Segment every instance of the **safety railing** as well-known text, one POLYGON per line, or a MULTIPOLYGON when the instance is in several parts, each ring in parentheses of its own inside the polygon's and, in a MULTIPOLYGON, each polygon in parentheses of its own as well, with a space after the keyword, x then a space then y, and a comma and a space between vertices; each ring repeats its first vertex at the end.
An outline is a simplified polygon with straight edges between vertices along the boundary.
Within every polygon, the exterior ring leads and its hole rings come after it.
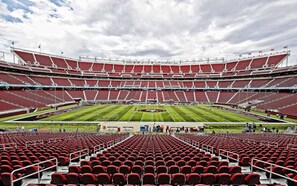
POLYGON ((192 145, 199 148, 200 143, 196 141, 192 140, 192 145))
POLYGON ((287 147, 287 149, 296 150, 297 150, 297 144, 288 144, 287 147))
POLYGON ((106 141, 107 147, 110 147, 114 145, 116 143, 114 142, 116 141, 112 140, 107 142, 106 141))
POLYGON ((81 158, 89 155, 89 149, 83 149, 78 151, 70 153, 69 158, 69 163, 71 164, 72 161, 78 159, 79 159, 80 162, 81 160, 81 158), (78 156, 74 156, 77 154, 78 154, 78 156))
POLYGON ((123 140, 121 138, 117 138, 116 140, 115 138, 115 143, 118 143, 123 140))
POLYGON ((39 145, 44 144, 44 141, 42 140, 36 140, 32 141, 28 141, 25 143, 26 147, 28 147, 32 145, 39 145))
POLYGON ((13 186, 13 183, 37 174, 38 176, 38 184, 40 183, 41 177, 40 173, 54 168, 58 166, 58 162, 57 158, 53 158, 45 161, 40 162, 17 169, 12 171, 11 174, 10 180, 11 182, 11 186, 13 186), (12 179, 14 178, 14 173, 17 173, 21 171, 21 170, 25 170, 31 167, 35 167, 36 166, 37 168, 37 172, 34 172, 30 174, 24 175, 16 179, 12 179), (39 166, 48 162, 55 162, 55 164, 51 166, 47 167, 41 169, 41 166, 39 166))
POLYGON ((17 144, 15 143, 7 143, 3 144, 0 144, 0 150, 4 150, 13 148, 17 148, 17 144))
POLYGON ((125 135, 121 137, 120 137, 116 139, 115 138, 115 143, 118 143, 124 140, 128 137, 129 137, 129 135, 125 135))
POLYGON ((123 140, 129 137, 130 135, 131 134, 127 134, 123 136, 122 139, 123 140))
POLYGON ((243 142, 247 142, 255 144, 257 143, 256 140, 252 139, 242 139, 243 142))
POLYGON ((100 152, 103 148, 104 150, 104 144, 100 144, 95 146, 94 147, 94 152, 92 153, 95 153, 100 152))
POLYGON ((81 137, 79 136, 69 136, 64 138, 65 140, 74 139, 78 137, 81 137))
POLYGON ((236 161, 238 164, 239 162, 239 154, 229 151, 223 149, 219 149, 219 156, 224 157, 225 157, 229 160, 230 159, 236 161), (235 155, 237 158, 232 157, 229 155, 235 155))
POLYGON ((183 141, 187 142, 187 143, 191 144, 191 140, 187 138, 186 137, 183 141))
POLYGON ((269 173, 269 183, 271 183, 272 178, 272 174, 273 174, 279 177, 295 182, 296 185, 297 181, 297 180, 295 180, 285 175, 279 174, 275 172, 273 172, 273 167, 278 167, 282 168, 283 171, 284 169, 288 171, 293 172, 296 174, 297 172, 297 170, 292 169, 282 166, 268 162, 264 161, 254 158, 253 158, 251 162, 251 172, 253 172, 253 169, 256 168, 258 169, 269 173), (265 168, 254 165, 255 162, 259 162, 264 163, 264 164, 269 165, 269 170, 265 168))
POLYGON ((205 150, 206 151, 211 152, 212 155, 214 151, 214 147, 209 145, 203 144, 202 143, 201 149, 205 150))
POLYGON ((279 146, 277 142, 263 141, 262 142, 261 140, 260 145, 264 145, 268 147, 274 147, 278 148, 278 146, 279 146))
POLYGON ((61 138, 50 138, 48 141, 48 143, 58 142, 64 140, 61 138))

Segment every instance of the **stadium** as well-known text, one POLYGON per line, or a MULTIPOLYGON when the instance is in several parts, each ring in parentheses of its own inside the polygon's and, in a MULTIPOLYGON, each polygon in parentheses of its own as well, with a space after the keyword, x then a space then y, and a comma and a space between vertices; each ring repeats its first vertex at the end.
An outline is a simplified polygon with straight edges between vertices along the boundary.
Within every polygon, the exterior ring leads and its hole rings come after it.
MULTIPOLYGON (((208 52, 203 46, 200 52, 207 57, 197 58, 195 49, 182 50, 192 45, 183 43, 181 49, 169 48, 171 53, 161 50, 157 50, 158 46, 152 43, 143 52, 133 48, 134 44, 141 48, 143 43, 155 40, 155 38, 140 37, 141 29, 133 37, 144 41, 130 39, 120 50, 116 43, 127 36, 115 37, 116 33, 110 33, 101 38, 102 44, 111 43, 112 49, 103 49, 107 55, 101 53, 101 57, 95 57, 96 49, 91 50, 97 36, 106 26, 109 12, 102 13, 106 21, 86 24, 80 22, 83 16, 70 12, 83 11, 84 5, 70 1, 44 1, 48 4, 29 1, 25 3, 0 1, 0 28, 4 28, 0 36, 3 51, 0 55, 0 186, 25 185, 33 186, 88 185, 199 185, 297 185, 297 93, 297 68, 295 52, 296 47, 291 51, 287 45, 274 47, 278 42, 270 43, 272 49, 257 49, 264 44, 250 43, 251 39, 244 40, 239 53, 235 46, 241 47, 229 38, 222 42, 215 36, 211 40, 212 30, 208 35, 190 36, 194 43, 198 41, 212 43, 214 38, 216 46, 207 48, 216 52, 208 52), (71 28, 82 29, 68 23, 75 17, 74 23, 84 28, 95 27, 81 35, 88 38, 89 48, 79 34, 69 38, 71 28), (12 29, 15 25, 25 28, 29 25, 35 28, 34 19, 38 20, 38 26, 46 28, 41 33, 33 29, 23 35, 12 29), (56 35, 49 25, 61 23, 68 27, 66 35, 56 38, 60 30, 57 26, 56 35), (228 41, 233 47, 232 57, 221 45, 228 41), (68 46, 63 52, 57 52, 58 44, 68 46), (46 17, 39 14, 43 5, 46 17), (43 43, 35 47, 37 38, 43 43), (218 55, 215 47, 220 48, 218 55), (110 38, 115 40, 106 42, 110 38), (248 43, 250 48, 244 47, 248 43), (24 15, 18 16, 21 11, 24 15)), ((151 6, 157 6, 156 1, 145 4, 122 5, 92 2, 105 8, 119 6, 119 12, 129 16, 128 12, 136 5, 146 10, 151 6)), ((177 20, 177 28, 192 17, 187 14, 190 10, 185 11, 184 6, 191 8, 195 5, 167 1, 172 10, 182 10, 188 17, 176 17, 174 12, 171 16, 177 20)), ((142 13, 138 12, 139 20, 154 20, 152 24, 166 24, 160 16, 156 20, 151 9, 148 14, 141 19, 142 13)), ((173 39, 177 36, 189 37, 182 28, 181 35, 170 35, 173 39)), ((153 29, 147 34, 156 36, 161 27, 157 31, 153 29)), ((202 32, 207 32, 214 27, 213 22, 202 32)), ((90 7, 85 12, 94 11, 97 16, 98 10, 90 7)), ((130 25, 122 16, 116 15, 118 19, 130 25)), ((286 2, 282 6, 290 6, 290 2, 286 2)), ((167 13, 161 12, 161 16, 167 17, 167 13)), ((280 7, 280 12, 289 10, 280 7)), ((132 30, 140 29, 135 24, 132 30)), ((216 30, 215 35, 223 34, 216 30)))

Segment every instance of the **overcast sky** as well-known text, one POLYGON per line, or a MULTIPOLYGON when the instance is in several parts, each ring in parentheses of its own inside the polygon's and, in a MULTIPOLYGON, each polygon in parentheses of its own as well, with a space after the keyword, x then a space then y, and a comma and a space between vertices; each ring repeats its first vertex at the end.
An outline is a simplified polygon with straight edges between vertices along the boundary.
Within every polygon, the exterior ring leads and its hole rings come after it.
POLYGON ((273 48, 277 51, 287 45, 292 53, 290 63, 296 63, 297 43, 297 0, 291 0, 0 0, 0 50, 8 52, 12 42, 15 41, 15 47, 38 51, 38 46, 41 45, 42 52, 60 54, 62 50, 65 56, 76 58, 81 55, 117 58, 160 59, 196 59, 204 57, 225 57, 230 59, 249 52, 268 51, 273 48))

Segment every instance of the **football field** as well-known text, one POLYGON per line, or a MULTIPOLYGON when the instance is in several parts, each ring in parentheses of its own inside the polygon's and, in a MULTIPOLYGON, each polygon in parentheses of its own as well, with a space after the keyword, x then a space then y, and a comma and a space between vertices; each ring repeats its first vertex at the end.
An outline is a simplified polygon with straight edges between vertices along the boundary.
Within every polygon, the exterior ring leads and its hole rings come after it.
POLYGON ((155 122, 259 122, 259 120, 245 116, 235 113, 223 110, 206 105, 95 105, 85 107, 69 112, 53 116, 43 119, 43 121, 132 121, 155 122))

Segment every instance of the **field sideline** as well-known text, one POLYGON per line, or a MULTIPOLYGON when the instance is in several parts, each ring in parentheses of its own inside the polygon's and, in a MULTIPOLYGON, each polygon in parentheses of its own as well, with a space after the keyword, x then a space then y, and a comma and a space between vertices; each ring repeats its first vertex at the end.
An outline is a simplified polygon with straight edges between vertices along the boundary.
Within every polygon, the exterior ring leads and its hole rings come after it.
POLYGON ((61 114, 47 118, 43 119, 43 121, 132 121, 155 122, 259 122, 259 120, 238 114, 205 105, 192 105, 190 106, 174 105, 111 105, 96 105, 84 107, 67 113, 61 114), (153 112, 139 111, 142 110, 157 110, 158 108, 162 112, 153 112))

